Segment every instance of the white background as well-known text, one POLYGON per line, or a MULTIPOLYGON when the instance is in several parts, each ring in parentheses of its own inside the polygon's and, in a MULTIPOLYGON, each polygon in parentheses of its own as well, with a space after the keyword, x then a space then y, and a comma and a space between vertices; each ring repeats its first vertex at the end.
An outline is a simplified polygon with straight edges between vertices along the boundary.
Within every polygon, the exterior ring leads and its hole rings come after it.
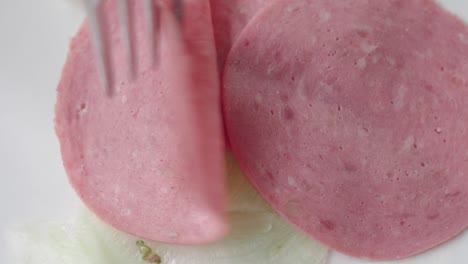
MULTIPOLYGON (((58 82, 70 39, 76 31, 84 16, 79 0, 0 0, 0 238, 0 263, 6 263, 4 232, 17 224, 63 218, 78 204, 78 200, 67 182, 59 153, 59 148, 53 127, 53 110, 55 102, 55 88, 58 82)), ((468 231, 451 241, 435 249, 415 257, 401 261, 380 263, 431 264, 468 264, 468 231)), ((468 0, 439 0, 442 4, 468 22, 468 0)), ((354 264, 374 262, 351 258, 333 252, 329 264, 354 264)))

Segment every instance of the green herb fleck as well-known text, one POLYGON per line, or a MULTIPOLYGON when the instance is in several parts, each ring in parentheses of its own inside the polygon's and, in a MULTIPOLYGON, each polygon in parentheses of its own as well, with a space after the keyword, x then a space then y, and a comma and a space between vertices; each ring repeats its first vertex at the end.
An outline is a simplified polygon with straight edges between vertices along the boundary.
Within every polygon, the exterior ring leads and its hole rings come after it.
POLYGON ((151 248, 146 245, 143 240, 140 240, 136 241, 136 243, 137 247, 138 245, 140 256, 141 254, 142 260, 143 260, 148 263, 161 264, 162 261, 160 256, 153 252, 151 248))

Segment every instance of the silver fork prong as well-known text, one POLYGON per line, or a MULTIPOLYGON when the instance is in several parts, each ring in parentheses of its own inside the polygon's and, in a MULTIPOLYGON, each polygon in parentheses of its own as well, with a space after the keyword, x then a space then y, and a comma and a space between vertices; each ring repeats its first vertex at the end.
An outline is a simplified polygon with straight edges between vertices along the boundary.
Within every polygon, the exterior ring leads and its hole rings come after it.
POLYGON ((174 13, 178 21, 182 24, 183 20, 183 15, 184 11, 183 6, 183 0, 172 0, 172 2, 174 13))
POLYGON ((106 92, 109 96, 113 93, 111 85, 112 83, 112 73, 109 53, 107 48, 108 46, 108 35, 106 31, 106 26, 104 22, 102 17, 98 14, 101 1, 99 0, 84 0, 85 6, 87 11, 87 15, 89 26, 91 33, 91 37, 92 43, 94 47, 95 57, 97 65, 97 69, 103 86, 106 92))
POLYGON ((133 79, 135 75, 135 56, 136 58, 133 42, 133 24, 132 14, 129 9, 128 0, 118 0, 118 10, 120 21, 122 39, 124 43, 127 57, 128 65, 129 70, 128 71, 131 79, 133 79))
POLYGON ((159 18, 159 4, 152 0, 144 0, 144 5, 146 25, 147 29, 149 45, 149 49, 151 60, 153 67, 159 59, 157 38, 159 37, 159 25, 160 27, 159 18))

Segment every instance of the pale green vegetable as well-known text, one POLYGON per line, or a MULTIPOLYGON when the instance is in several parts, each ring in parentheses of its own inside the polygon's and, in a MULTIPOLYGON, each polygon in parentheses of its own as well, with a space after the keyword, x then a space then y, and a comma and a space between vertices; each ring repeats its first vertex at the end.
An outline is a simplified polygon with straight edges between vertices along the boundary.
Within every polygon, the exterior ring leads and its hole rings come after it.
POLYGON ((136 243, 139 249, 139 252, 143 260, 149 263, 153 263, 160 264, 161 262, 162 261, 160 256, 152 251, 152 249, 148 246, 147 246, 143 240, 138 240, 136 243))
POLYGON ((27 226, 16 232, 10 238, 10 242, 14 247, 17 259, 14 263, 21 264, 140 264, 148 263, 177 264, 262 264, 270 263, 281 264, 318 264, 325 263, 327 254, 327 248, 306 236, 286 222, 270 208, 243 177, 233 159, 229 155, 228 161, 230 201, 229 217, 231 222, 231 232, 225 239, 209 245, 189 246, 172 245, 146 241, 119 231, 102 222, 91 213, 84 208, 74 220, 64 224, 57 224, 45 223, 27 226))

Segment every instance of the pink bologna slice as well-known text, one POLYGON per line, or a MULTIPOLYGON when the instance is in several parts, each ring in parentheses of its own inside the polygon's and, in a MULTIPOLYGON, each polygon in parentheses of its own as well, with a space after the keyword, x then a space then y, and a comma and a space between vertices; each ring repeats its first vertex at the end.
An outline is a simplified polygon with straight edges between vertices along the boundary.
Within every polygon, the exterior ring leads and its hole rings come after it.
MULTIPOLYGON (((214 32, 216 45, 218 66, 222 74, 226 58, 233 44, 242 30, 256 13, 268 4, 272 2, 272 0, 210 0, 212 11, 212 15, 214 32)), ((226 150, 230 148, 226 134, 225 137, 225 144, 226 150)))
POLYGON ((210 0, 212 11, 213 23, 216 45, 218 60, 218 67, 223 70, 226 57, 235 41, 242 30, 257 12, 272 2, 272 0, 210 0))
POLYGON ((219 239, 227 230, 224 214, 225 201, 222 126, 220 110, 218 77, 209 3, 203 0, 186 0, 185 7, 184 46, 175 18, 165 7, 162 12, 159 65, 152 68, 141 1, 132 2, 131 7, 135 13, 137 50, 139 54, 138 68, 134 81, 128 78, 126 61, 118 24, 114 1, 106 7, 106 13, 110 18, 112 49, 114 60, 114 86, 116 90, 112 98, 106 97, 96 71, 89 39, 88 26, 84 26, 73 40, 68 57, 58 89, 58 99, 56 107, 56 130, 60 141, 63 160, 70 182, 86 205, 101 218, 121 230, 152 240, 181 244, 204 243, 219 239))
POLYGON ((227 129, 232 148, 244 171, 262 195, 293 224, 330 247, 351 255, 379 259, 397 259, 421 252, 452 238, 468 226, 468 27, 433 2, 424 0, 386 1, 324 1, 289 0, 276 2, 257 15, 242 32, 227 59, 224 77, 224 107, 227 129))

